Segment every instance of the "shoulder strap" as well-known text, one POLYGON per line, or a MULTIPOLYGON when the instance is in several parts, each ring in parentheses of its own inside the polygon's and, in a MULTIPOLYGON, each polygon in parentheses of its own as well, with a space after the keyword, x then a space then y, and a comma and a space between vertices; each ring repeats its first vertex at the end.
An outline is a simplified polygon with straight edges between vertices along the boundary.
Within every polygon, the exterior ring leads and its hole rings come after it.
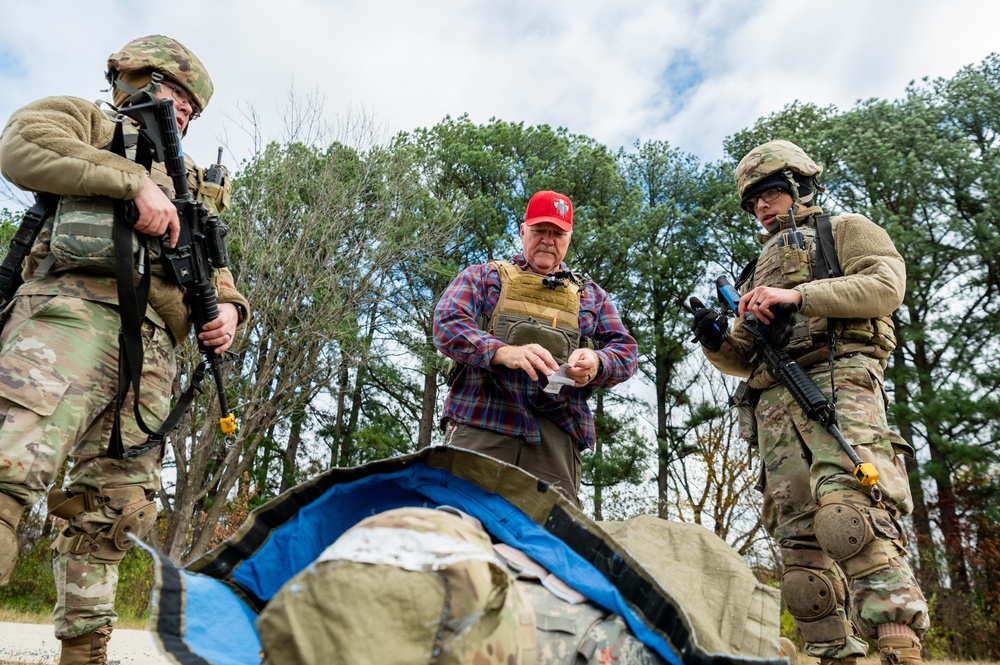
MULTIPOLYGON (((816 248, 817 260, 822 262, 822 267, 826 268, 826 275, 817 275, 817 278, 831 278, 844 276, 836 252, 835 242, 832 233, 832 224, 830 215, 822 214, 815 217, 816 231, 816 248)), ((834 363, 836 355, 836 344, 837 338, 833 319, 828 317, 827 326, 828 352, 828 361, 830 373, 831 390, 831 400, 835 405, 838 397, 834 369, 834 363)))
POLYGON ((819 277, 826 278, 837 277, 844 276, 836 253, 835 243, 832 233, 832 225, 830 215, 826 214, 815 217, 816 229, 817 254, 822 258, 823 264, 826 268, 827 274, 819 277))
POLYGON ((520 268, 511 262, 504 260, 492 260, 488 264, 496 269, 501 281, 501 284, 504 285, 515 278, 522 272, 520 268))

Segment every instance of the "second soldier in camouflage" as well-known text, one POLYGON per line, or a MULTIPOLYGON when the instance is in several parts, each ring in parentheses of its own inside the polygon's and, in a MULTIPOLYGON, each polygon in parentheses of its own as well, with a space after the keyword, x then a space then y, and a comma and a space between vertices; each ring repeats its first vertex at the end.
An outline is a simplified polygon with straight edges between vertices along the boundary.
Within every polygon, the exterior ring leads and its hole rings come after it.
POLYGON ((928 606, 905 559, 907 541, 899 521, 913 509, 908 480, 899 454, 912 455, 914 450, 887 423, 883 373, 895 342, 891 313, 903 302, 906 266, 885 230, 859 214, 846 214, 830 218, 813 202, 822 168, 793 143, 776 139, 754 149, 737 165, 736 178, 742 207, 763 225, 761 254, 741 275, 739 312, 730 333, 725 317, 707 307, 696 309, 694 329, 707 359, 724 373, 744 378, 748 392, 741 405, 740 432, 758 450, 762 461, 763 521, 780 548, 783 566, 782 595, 805 643, 805 654, 820 658, 822 665, 851 664, 868 652, 864 638, 877 639, 883 663, 914 665, 920 662, 920 636, 929 628, 928 606), (880 495, 861 485, 853 474, 854 465, 834 437, 821 425, 808 418, 787 388, 770 375, 742 321, 751 313, 802 367, 836 408, 838 426, 858 457, 878 470, 880 495), (799 312, 783 320, 775 306, 791 302, 799 312))

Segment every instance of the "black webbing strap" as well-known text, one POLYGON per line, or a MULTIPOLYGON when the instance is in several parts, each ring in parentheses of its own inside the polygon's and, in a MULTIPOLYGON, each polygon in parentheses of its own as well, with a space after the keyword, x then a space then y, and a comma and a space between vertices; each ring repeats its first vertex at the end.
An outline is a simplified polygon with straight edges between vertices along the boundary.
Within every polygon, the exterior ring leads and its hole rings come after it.
POLYGON ((16 291, 23 282, 21 271, 24 259, 28 254, 47 218, 52 215, 58 204, 58 196, 46 193, 36 193, 36 202, 24 212, 21 222, 10 243, 9 249, 0 266, 0 310, 12 300, 16 291))
MULTIPOLYGON (((148 303, 150 281, 148 252, 142 251, 143 258, 142 273, 138 287, 134 281, 133 232, 124 201, 116 199, 114 206, 113 241, 114 245, 117 293, 121 325, 119 329, 119 348, 118 387, 115 403, 115 416, 109 444, 109 456, 114 459, 124 459, 125 452, 121 436, 121 409, 129 388, 132 387, 135 416, 139 426, 147 435, 155 432, 144 423, 139 411, 140 376, 143 364, 143 348, 141 336, 142 323, 148 303)), ((110 152, 125 157, 125 145, 121 121, 116 124, 110 152)), ((145 248, 145 238, 138 236, 138 242, 145 248)), ((141 152, 149 152, 137 150, 137 162, 141 159, 141 152)), ((151 162, 143 166, 149 169, 151 162)))
POLYGON ((827 273, 823 278, 837 277, 844 276, 836 252, 832 230, 830 215, 824 214, 816 217, 817 252, 821 257, 827 273))
MULTIPOLYGON (((833 236, 831 218, 827 213, 816 217, 815 221, 816 227, 816 253, 826 269, 825 279, 844 276, 837 255, 833 236)), ((831 391, 830 401, 836 406, 837 400, 837 393, 834 369, 834 363, 836 355, 836 332, 834 328, 833 320, 828 318, 827 336, 828 340, 828 364, 830 369, 831 391)))
MULTIPOLYGON (((134 284, 133 232, 124 201, 116 199, 113 231, 118 299, 121 327, 119 331, 119 378, 115 406, 115 412, 108 454, 113 459, 133 458, 162 445, 169 433, 178 426, 184 414, 192 402, 196 391, 200 391, 206 365, 203 361, 196 369, 191 383, 158 429, 154 430, 145 423, 140 412, 140 388, 143 359, 142 323, 147 308, 150 285, 150 265, 145 236, 137 234, 143 260, 139 285, 134 284), (145 443, 125 449, 121 434, 121 409, 130 387, 132 389, 134 417, 140 429, 149 436, 145 443)), ((152 153, 146 137, 139 135, 135 161, 150 171, 152 160, 152 153)), ((121 123, 117 123, 110 151, 125 157, 125 143, 121 123)))

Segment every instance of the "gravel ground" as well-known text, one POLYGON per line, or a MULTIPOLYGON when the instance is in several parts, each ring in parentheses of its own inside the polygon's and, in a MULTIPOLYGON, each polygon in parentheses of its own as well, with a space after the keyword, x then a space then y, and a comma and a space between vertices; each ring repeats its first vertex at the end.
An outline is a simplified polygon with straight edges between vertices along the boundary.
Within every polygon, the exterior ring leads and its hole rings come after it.
MULTIPOLYGON (((31 665, 57 665, 59 658, 59 643, 53 635, 53 628, 51 624, 0 623, 0 664, 13 663, 31 665)), ((171 662, 159 652, 150 633, 144 630, 115 629, 112 633, 108 649, 108 665, 167 665, 171 662)))

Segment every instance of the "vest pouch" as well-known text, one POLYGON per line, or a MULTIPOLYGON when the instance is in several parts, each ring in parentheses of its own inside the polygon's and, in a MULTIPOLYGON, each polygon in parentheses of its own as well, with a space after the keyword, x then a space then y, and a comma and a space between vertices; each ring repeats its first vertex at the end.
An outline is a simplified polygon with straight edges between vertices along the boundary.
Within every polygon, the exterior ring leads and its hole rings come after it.
POLYGON ((221 184, 200 180, 197 199, 201 202, 213 213, 218 214, 231 208, 231 185, 228 177, 225 177, 223 183, 221 184))
POLYGON ((737 409, 737 415, 738 433, 750 446, 758 446, 758 432, 755 411, 761 393, 759 389, 750 388, 746 381, 741 381, 730 400, 732 406, 737 409))
POLYGON ((890 352, 896 348, 897 344, 894 331, 894 327, 892 322, 891 317, 882 317, 873 320, 874 328, 874 334, 871 340, 872 344, 880 348, 890 352))
MULTIPOLYGON (((55 259, 57 270, 82 269, 104 272, 115 272, 115 254, 113 238, 114 216, 114 200, 107 197, 86 197, 62 196, 54 216, 50 246, 50 250, 55 259)), ((139 246, 133 232, 133 256, 139 252, 139 246)))
POLYGON ((560 327, 552 327, 550 322, 542 324, 532 318, 501 313, 496 320, 493 334, 499 339, 510 345, 521 346, 533 343, 538 344, 550 352, 555 360, 560 364, 567 362, 570 354, 579 347, 580 334, 579 330, 560 327))
MULTIPOLYGON (((792 329, 789 341, 785 348, 792 358, 796 357, 810 351, 816 347, 816 336, 813 329, 813 323, 817 319, 811 319, 804 316, 799 313, 792 314, 792 329)), ((825 339, 826 331, 825 318, 822 318, 822 326, 821 339, 825 339)))
POLYGON ((837 321, 837 335, 839 339, 846 341, 866 343, 871 342, 875 334, 875 329, 873 320, 869 319, 846 319, 837 321))
POLYGON ((785 284, 793 286, 809 281, 811 274, 811 267, 808 253, 804 250, 800 250, 795 245, 778 247, 778 257, 785 284))

